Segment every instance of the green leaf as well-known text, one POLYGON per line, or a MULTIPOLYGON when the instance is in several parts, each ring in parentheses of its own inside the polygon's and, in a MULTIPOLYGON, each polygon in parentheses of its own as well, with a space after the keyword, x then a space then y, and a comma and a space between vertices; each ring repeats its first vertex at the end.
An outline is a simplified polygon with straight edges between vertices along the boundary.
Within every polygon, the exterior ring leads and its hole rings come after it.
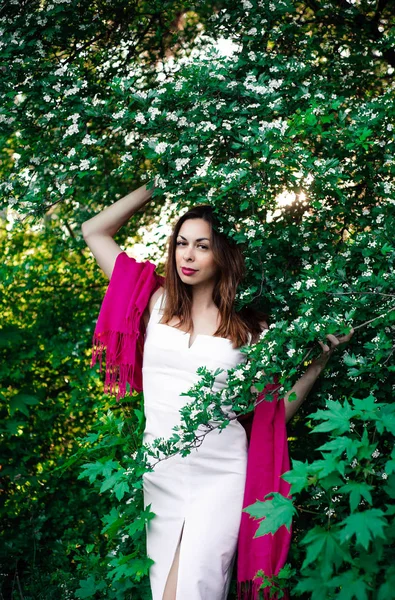
POLYGON ((349 570, 336 577, 333 578, 330 583, 332 587, 341 589, 336 592, 336 600, 353 600, 354 598, 357 600, 369 600, 368 591, 368 587, 361 577, 361 574, 357 571, 349 570))
POLYGON ((358 360, 354 354, 349 354, 346 352, 345 354, 344 352, 343 360, 346 365, 350 367, 353 367, 359 364, 358 361, 358 360))
POLYGON ((327 406, 326 410, 319 410, 308 416, 315 420, 323 420, 325 422, 313 428, 312 433, 327 432, 333 432, 338 434, 342 434, 349 431, 350 427, 350 419, 356 414, 346 399, 343 405, 338 401, 327 400, 327 406))
POLYGON ((345 435, 339 436, 318 447, 317 450, 326 451, 332 453, 336 457, 340 457, 343 452, 346 452, 347 458, 349 461, 357 455, 357 454, 360 443, 356 440, 349 437, 345 435))
POLYGON ((381 585, 378 591, 377 600, 391 600, 395 599, 395 566, 390 566, 385 573, 385 584, 381 585))
POLYGON ((342 542, 348 542, 355 535, 357 544, 360 544, 367 550, 371 539, 377 537, 385 539, 383 532, 384 527, 388 524, 384 517, 384 511, 374 508, 361 512, 355 513, 349 516, 340 523, 345 525, 340 532, 340 538, 342 542))
POLYGON ((140 513, 131 524, 127 527, 127 533, 132 537, 136 532, 143 531, 147 522, 151 520, 156 516, 154 512, 151 511, 151 505, 149 505, 144 509, 140 513))
POLYGON ((87 580, 79 580, 80 587, 75 593, 77 597, 81 599, 92 598, 96 593, 105 589, 106 584, 103 580, 99 583, 96 583, 94 576, 90 575, 87 580))
POLYGON ((316 526, 308 532, 301 542, 303 544, 308 546, 306 557, 302 565, 302 570, 306 568, 309 564, 318 560, 322 563, 321 572, 323 568, 329 569, 328 576, 332 571, 334 565, 337 569, 344 560, 351 560, 350 555, 339 545, 338 532, 333 528, 329 530, 325 529, 320 526, 316 526))
POLYGON ((387 431, 393 435, 395 435, 395 406, 392 404, 384 405, 381 411, 382 422, 384 427, 387 431))
POLYGON ((10 415, 13 416, 16 410, 18 410, 27 416, 29 416, 29 411, 28 406, 38 405, 39 399, 35 396, 30 395, 22 393, 18 393, 10 399, 10 415))
POLYGON ((78 475, 78 479, 83 479, 81 478, 87 477, 89 478, 89 482, 92 483, 94 482, 98 475, 102 474, 103 467, 102 463, 98 462, 94 462, 96 463, 85 463, 82 467, 83 471, 78 475))
POLYGON ((265 535, 269 533, 275 533, 283 524, 289 531, 291 526, 292 518, 297 512, 293 505, 292 500, 283 496, 282 494, 276 492, 265 496, 266 498, 273 497, 263 501, 257 501, 242 510, 247 513, 252 517, 256 519, 262 519, 256 532, 254 538, 265 535))
POLYGON ((312 470, 318 474, 321 479, 333 473, 339 473, 344 477, 346 462, 343 460, 339 460, 339 458, 330 454, 326 454, 323 459, 314 461, 311 466, 312 470))
POLYGON ((374 396, 370 395, 367 398, 361 399, 351 398, 355 410, 358 414, 358 417, 364 420, 376 420, 381 418, 380 409, 385 405, 377 402, 374 396))
POLYGON ((388 478, 384 487, 384 490, 388 495, 391 499, 395 499, 395 475, 391 474, 388 478))
POLYGON ((365 482, 349 481, 337 491, 350 494, 350 507, 352 512, 354 512, 358 506, 362 496, 370 504, 372 504, 372 497, 370 491, 375 488, 365 482))
POLYGON ((114 492, 116 497, 119 501, 123 498, 124 494, 128 492, 130 488, 129 487, 128 483, 125 481, 119 481, 114 487, 114 492))
POLYGON ((308 482, 309 472, 310 466, 308 462, 303 463, 297 460, 292 460, 292 470, 288 471, 281 476, 286 481, 291 484, 291 494, 296 494, 308 486, 308 482))
POLYGON ((100 489, 100 493, 103 493, 108 490, 112 488, 118 483, 119 479, 123 477, 123 471, 121 470, 116 472, 111 476, 104 481, 100 489))
POLYGON ((113 578, 113 581, 118 581, 126 578, 134 579, 139 582, 144 576, 148 575, 149 569, 153 561, 145 559, 135 558, 134 554, 130 554, 125 556, 120 556, 110 562, 115 567, 109 572, 109 576, 113 578))
POLYGON ((114 507, 112 507, 111 512, 103 516, 101 520, 105 524, 100 533, 107 533, 110 539, 111 539, 116 535, 123 524, 125 519, 124 516, 120 516, 117 509, 114 507))

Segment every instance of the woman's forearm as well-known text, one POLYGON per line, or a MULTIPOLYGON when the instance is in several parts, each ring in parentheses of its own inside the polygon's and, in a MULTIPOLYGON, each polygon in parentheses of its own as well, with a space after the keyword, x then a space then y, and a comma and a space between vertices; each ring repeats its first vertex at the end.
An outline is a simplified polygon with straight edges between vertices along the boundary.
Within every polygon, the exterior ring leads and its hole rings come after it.
POLYGON ((147 190, 146 183, 140 187, 125 196, 82 224, 82 231, 85 238, 92 234, 99 234, 106 235, 113 237, 122 225, 151 198, 154 188, 147 190))
POLYGON ((295 384, 292 388, 284 397, 286 423, 290 420, 297 411, 306 398, 312 387, 324 368, 323 364, 312 363, 303 375, 295 384), (292 393, 296 393, 296 399, 289 401, 288 398, 292 393))

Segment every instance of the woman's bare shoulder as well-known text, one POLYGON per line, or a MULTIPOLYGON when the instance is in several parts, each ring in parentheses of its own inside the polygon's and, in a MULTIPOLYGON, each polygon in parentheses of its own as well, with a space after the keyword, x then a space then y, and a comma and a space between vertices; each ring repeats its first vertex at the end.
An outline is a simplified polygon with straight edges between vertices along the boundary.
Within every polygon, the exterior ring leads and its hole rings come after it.
POLYGON ((164 292, 164 287, 162 286, 160 286, 152 295, 150 299, 148 307, 149 313, 150 315, 152 311, 158 299, 158 298, 162 296, 164 292))
POLYGON ((163 295, 164 291, 164 287, 160 286, 152 295, 150 299, 146 309, 143 315, 144 323, 146 327, 147 327, 149 319, 151 315, 153 309, 158 299, 163 295))

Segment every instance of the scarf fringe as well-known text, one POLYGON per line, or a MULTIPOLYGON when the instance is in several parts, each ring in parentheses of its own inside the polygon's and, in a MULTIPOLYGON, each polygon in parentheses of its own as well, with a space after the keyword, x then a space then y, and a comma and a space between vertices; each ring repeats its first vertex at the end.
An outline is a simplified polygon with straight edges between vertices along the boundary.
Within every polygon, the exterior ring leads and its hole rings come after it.
MULTIPOLYGON (((270 588, 266 587, 265 589, 259 590, 262 583, 261 577, 256 579, 244 581, 241 582, 237 581, 237 600, 279 600, 277 594, 273 595, 270 594, 270 588)), ((289 595, 287 590, 283 590, 284 594, 281 600, 289 600, 289 595)))
MULTIPOLYGON (((116 331, 107 331, 104 333, 98 334, 94 334, 93 338, 91 368, 99 361, 100 369, 100 374, 102 371, 103 352, 106 351, 105 379, 104 386, 104 393, 116 396, 117 401, 126 395, 126 382, 132 382, 135 374, 135 368, 136 364, 135 357, 129 363, 118 363, 122 358, 122 353, 125 348, 131 348, 135 345, 137 336, 139 332, 123 333, 116 331)), ((137 391, 139 386, 134 381, 134 386, 137 391)))
POLYGON ((259 592, 261 581, 257 579, 258 580, 250 580, 241 582, 237 582, 237 600, 257 600, 262 597, 265 600, 270 600, 269 589, 262 590, 259 592))

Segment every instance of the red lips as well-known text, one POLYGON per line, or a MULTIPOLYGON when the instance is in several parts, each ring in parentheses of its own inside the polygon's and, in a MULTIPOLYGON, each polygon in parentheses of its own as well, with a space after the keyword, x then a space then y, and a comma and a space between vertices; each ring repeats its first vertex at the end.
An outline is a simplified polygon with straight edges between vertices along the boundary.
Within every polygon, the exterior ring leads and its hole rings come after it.
POLYGON ((183 274, 189 276, 187 275, 191 275, 198 271, 197 270, 185 268, 184 267, 180 270, 182 270, 183 274))

